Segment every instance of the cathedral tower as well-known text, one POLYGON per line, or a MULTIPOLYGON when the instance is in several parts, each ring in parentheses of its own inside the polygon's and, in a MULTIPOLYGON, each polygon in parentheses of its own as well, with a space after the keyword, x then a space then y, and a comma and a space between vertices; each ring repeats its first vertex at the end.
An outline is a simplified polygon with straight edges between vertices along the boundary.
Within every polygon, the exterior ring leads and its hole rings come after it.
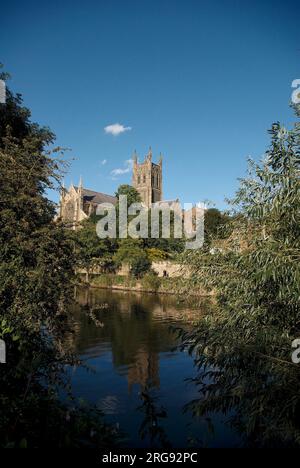
POLYGON ((151 204, 162 200, 162 156, 160 156, 158 164, 152 162, 152 151, 150 146, 149 151, 144 160, 145 161, 139 164, 138 159, 136 152, 134 153, 133 158, 133 172, 132 185, 140 194, 142 201, 149 208, 151 204))

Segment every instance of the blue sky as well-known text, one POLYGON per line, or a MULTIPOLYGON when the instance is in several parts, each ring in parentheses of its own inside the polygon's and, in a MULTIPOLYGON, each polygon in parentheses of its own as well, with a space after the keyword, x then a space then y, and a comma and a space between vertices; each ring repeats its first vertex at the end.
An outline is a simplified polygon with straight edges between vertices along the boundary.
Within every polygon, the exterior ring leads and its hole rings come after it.
POLYGON ((225 208, 224 197, 231 196, 237 187, 237 178, 245 175, 247 155, 259 159, 268 144, 267 130, 273 121, 279 120, 288 125, 294 120, 289 106, 292 80, 300 78, 299 1, 255 0, 167 0, 29 1, 23 2, 12 0, 1 4, 0 59, 12 76, 10 87, 23 94, 25 104, 31 109, 33 120, 48 126, 57 134, 57 144, 73 149, 66 157, 75 157, 66 179, 67 185, 82 176, 85 187, 112 194, 120 183, 130 183, 131 174, 126 165, 135 148, 142 158, 151 144, 155 158, 162 151, 164 158, 164 199, 179 197, 184 203, 209 199, 220 208, 225 208), (117 136, 105 132, 104 128, 117 123, 128 128, 117 136))

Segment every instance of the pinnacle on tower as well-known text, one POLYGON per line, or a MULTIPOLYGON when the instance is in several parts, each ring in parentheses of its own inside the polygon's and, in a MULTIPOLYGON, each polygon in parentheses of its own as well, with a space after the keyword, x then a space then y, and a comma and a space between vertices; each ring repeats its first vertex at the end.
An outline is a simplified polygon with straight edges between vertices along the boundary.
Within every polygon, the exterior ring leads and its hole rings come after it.
POLYGON ((66 193, 65 184, 65 180, 63 179, 60 189, 60 198, 61 200, 64 199, 66 193))
POLYGON ((134 163, 137 163, 138 159, 138 156, 135 148, 133 155, 133 157, 132 158, 134 163))

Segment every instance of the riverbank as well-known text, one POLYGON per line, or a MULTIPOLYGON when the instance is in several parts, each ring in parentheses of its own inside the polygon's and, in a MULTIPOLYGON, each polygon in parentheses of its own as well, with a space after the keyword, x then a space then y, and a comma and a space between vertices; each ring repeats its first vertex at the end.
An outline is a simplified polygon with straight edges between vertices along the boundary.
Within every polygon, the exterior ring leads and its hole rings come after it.
MULTIPOLYGON (((80 275, 81 284, 85 284, 92 288, 109 289, 113 290, 130 291, 161 294, 177 295, 180 296, 186 294, 184 286, 184 281, 180 278, 159 278, 153 275, 146 275, 141 280, 130 276, 124 276, 112 274, 104 274, 100 275, 93 275, 87 284, 84 277, 80 275)), ((213 293, 198 288, 190 294, 200 297, 210 297, 214 295, 213 293)))

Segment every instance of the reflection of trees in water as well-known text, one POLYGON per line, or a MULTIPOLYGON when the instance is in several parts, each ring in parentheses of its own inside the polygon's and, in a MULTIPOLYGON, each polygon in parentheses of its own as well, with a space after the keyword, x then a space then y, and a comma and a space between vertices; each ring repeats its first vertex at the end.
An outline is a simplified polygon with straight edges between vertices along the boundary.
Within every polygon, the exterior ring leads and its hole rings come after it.
POLYGON ((107 342, 111 345, 114 366, 122 371, 122 366, 128 366, 128 386, 130 391, 133 384, 140 384, 142 389, 149 385, 159 388, 159 353, 169 351, 176 343, 176 337, 170 329, 170 322, 178 322, 182 317, 184 313, 194 317, 199 314, 192 310, 188 310, 179 305, 173 297, 148 294, 141 294, 115 291, 82 289, 76 291, 76 302, 71 309, 80 328, 76 335, 74 344, 79 352, 86 351, 87 347, 93 348, 88 351, 96 357, 103 352, 103 343, 107 342), (103 324, 102 328, 95 326, 90 317, 89 310, 93 310, 93 315, 103 324), (81 314, 84 309, 89 313, 81 314))
POLYGON ((139 432, 142 439, 154 447, 170 447, 162 422, 168 417, 165 409, 159 404, 157 391, 160 386, 159 363, 159 353, 168 352, 177 345, 177 337, 170 328, 170 324, 180 324, 180 327, 190 328, 190 323, 199 320, 200 315, 199 311, 178 303, 174 297, 105 290, 95 290, 83 289, 76 292, 76 302, 71 308, 79 329, 73 338, 76 349, 90 356, 97 357, 107 351, 106 343, 111 347, 113 363, 119 372, 126 372, 128 381, 128 391, 132 390, 133 385, 140 385, 142 403, 137 410, 143 414, 143 418, 139 432), (97 327, 91 317, 91 310, 100 322, 104 324, 103 328, 97 327), (107 304, 107 308, 102 307, 107 304))
POLYGON ((165 448, 170 448, 171 444, 168 439, 164 428, 162 424, 162 421, 167 418, 167 412, 163 407, 158 404, 158 397, 153 393, 153 389, 147 386, 141 393, 141 397, 142 403, 138 408, 139 411, 142 412, 144 416, 141 424, 139 430, 139 434, 142 440, 149 441, 150 447, 165 448))

